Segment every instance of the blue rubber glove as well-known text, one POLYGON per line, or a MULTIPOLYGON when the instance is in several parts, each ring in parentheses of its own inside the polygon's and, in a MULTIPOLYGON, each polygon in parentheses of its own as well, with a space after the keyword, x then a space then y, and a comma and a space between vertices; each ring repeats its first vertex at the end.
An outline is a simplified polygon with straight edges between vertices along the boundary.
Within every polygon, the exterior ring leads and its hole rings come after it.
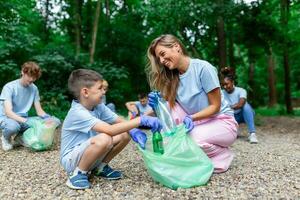
POLYGON ((183 122, 186 128, 188 133, 194 128, 194 124, 191 116, 189 115, 188 115, 184 118, 183 122))
POLYGON ((137 113, 133 111, 132 113, 131 111, 132 117, 131 115, 131 119, 135 118, 137 115, 137 113))
POLYGON ((158 103, 158 99, 162 97, 161 96, 160 93, 155 91, 155 92, 153 91, 149 93, 148 98, 148 103, 152 108, 153 110, 156 106, 157 108, 158 103))
POLYGON ((42 116, 38 116, 42 119, 47 119, 51 117, 52 116, 46 113, 46 114, 42 116))
POLYGON ((147 137, 145 133, 139 129, 135 128, 131 130, 130 129, 129 133, 134 142, 138 143, 141 148, 144 149, 145 149, 145 145, 147 140, 147 137))
POLYGON ((157 117, 153 117, 145 115, 142 115, 140 118, 140 126, 144 126, 151 127, 151 131, 154 133, 155 132, 160 132, 162 128, 162 125, 160 121, 157 117))

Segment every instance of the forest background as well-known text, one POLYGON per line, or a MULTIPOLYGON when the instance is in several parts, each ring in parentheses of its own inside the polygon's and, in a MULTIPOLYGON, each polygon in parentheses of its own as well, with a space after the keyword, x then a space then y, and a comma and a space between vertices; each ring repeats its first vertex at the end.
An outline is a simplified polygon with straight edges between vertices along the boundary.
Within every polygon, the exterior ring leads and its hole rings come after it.
POLYGON ((47 112, 55 115, 63 119, 70 106, 71 97, 67 90, 67 80, 71 71, 78 68, 86 68, 93 69, 101 73, 111 86, 107 94, 108 102, 115 102, 119 113, 125 113, 125 101, 137 100, 137 93, 150 91, 144 70, 146 63, 146 55, 147 47, 154 38, 162 34, 169 33, 178 36, 187 48, 191 56, 206 60, 214 65, 219 71, 222 67, 229 66, 235 69, 237 86, 246 88, 248 92, 248 100, 256 109, 257 113, 267 115, 300 115, 300 2, 296 0, 261 0, 249 2, 233 0, 86 0, 11 0, 0 2, 0 89, 5 83, 20 77, 20 66, 26 61, 32 60, 37 62, 43 70, 43 76, 35 83, 39 88, 43 106, 47 112))

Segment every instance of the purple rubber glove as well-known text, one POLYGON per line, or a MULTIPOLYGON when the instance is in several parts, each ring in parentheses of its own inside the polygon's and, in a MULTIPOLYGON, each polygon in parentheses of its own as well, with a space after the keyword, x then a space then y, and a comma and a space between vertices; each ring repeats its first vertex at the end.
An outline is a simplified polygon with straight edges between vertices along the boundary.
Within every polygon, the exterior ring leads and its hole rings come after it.
POLYGON ((156 106, 157 108, 158 103, 158 99, 162 97, 161 96, 160 93, 155 91, 155 92, 153 91, 149 93, 148 98, 148 103, 152 108, 153 110, 156 106))
POLYGON ((131 111, 132 117, 131 115, 131 119, 135 118, 137 115, 137 113, 133 111, 132 113, 131 111))
POLYGON ((194 124, 191 116, 189 115, 188 115, 184 118, 183 122, 187 130, 187 134, 188 133, 194 128, 194 124))
POLYGON ((155 132, 160 132, 162 128, 162 125, 160 121, 157 117, 153 117, 145 115, 142 115, 140 118, 140 126, 144 126, 151 127, 151 131, 154 133, 155 132))
POLYGON ((145 145, 147 140, 147 137, 145 133, 139 129, 135 128, 133 130, 132 128, 129 132, 130 135, 134 142, 138 143, 141 148, 144 149, 145 149, 145 145))

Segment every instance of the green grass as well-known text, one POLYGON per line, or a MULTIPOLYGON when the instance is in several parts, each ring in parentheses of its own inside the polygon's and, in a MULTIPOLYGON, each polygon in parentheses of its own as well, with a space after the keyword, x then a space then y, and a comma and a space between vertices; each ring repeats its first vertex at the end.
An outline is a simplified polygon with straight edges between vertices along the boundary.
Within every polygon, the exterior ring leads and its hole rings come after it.
POLYGON ((294 113, 293 115, 287 114, 286 110, 285 105, 277 105, 271 108, 264 106, 266 107, 259 107, 255 109, 256 114, 264 116, 280 116, 284 115, 291 116, 300 116, 300 108, 295 108, 293 109, 294 113))

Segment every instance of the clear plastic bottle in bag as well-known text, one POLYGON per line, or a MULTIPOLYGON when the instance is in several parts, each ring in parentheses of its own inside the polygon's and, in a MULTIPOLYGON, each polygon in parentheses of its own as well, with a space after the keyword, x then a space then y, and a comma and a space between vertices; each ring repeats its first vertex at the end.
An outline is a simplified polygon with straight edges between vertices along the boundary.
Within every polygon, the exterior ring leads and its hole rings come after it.
POLYGON ((155 112, 157 117, 159 118, 162 124, 162 128, 161 132, 163 133, 163 143, 164 145, 168 144, 169 140, 169 136, 171 136, 175 133, 176 129, 176 125, 170 113, 170 111, 166 101, 162 97, 158 99, 158 104, 154 109, 155 112))

